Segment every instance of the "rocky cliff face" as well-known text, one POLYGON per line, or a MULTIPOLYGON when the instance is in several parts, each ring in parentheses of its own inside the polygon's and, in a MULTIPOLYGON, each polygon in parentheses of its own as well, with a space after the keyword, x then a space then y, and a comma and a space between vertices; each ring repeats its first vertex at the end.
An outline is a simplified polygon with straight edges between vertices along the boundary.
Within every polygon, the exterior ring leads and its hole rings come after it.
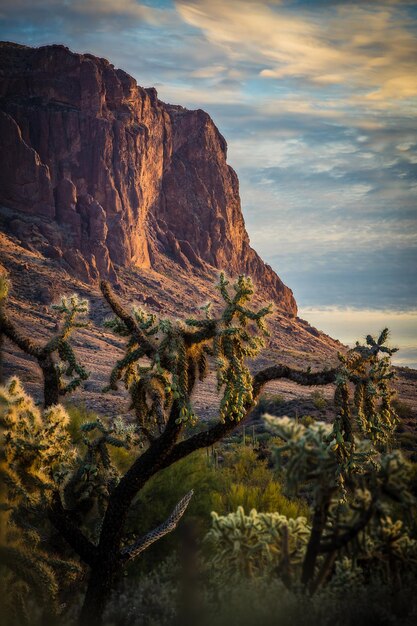
POLYGON ((230 274, 245 273, 252 275, 258 287, 282 309, 291 315, 296 315, 296 305, 292 293, 250 246, 241 211, 237 175, 226 162, 227 144, 209 116, 202 110, 193 111, 159 102, 155 89, 142 89, 134 79, 105 60, 86 54, 75 54, 62 46, 48 46, 36 49, 3 42, 0 46, 0 199, 4 226, 22 242, 59 261, 84 281, 95 281, 100 275, 115 278, 115 267, 133 265, 162 271, 170 263, 177 263, 191 272, 209 273, 216 268, 225 268, 230 274))

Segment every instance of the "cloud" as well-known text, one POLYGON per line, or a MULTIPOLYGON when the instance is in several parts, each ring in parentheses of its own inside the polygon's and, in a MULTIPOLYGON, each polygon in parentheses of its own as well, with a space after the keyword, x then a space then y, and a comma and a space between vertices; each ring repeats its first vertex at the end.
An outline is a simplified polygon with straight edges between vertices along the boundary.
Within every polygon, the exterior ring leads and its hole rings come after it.
POLYGON ((208 66, 199 68, 191 72, 191 76, 196 78, 200 78, 207 79, 214 78, 223 75, 226 71, 226 67, 223 65, 215 65, 213 66, 208 66))
POLYGON ((291 1, 283 3, 230 0, 226 3, 221 0, 179 0, 176 4, 178 12, 187 23, 202 30, 209 41, 222 48, 232 63, 245 58, 262 65, 258 74, 265 79, 302 79, 317 87, 342 86, 344 90, 351 90, 356 105, 380 108, 411 99, 417 95, 417 75, 415 71, 417 56, 417 38, 410 26, 405 9, 408 3, 321 3, 328 10, 309 8, 309 2, 293 11, 291 1))
POLYGON ((252 243, 293 289, 297 300, 302 305, 330 304, 397 308, 417 307, 417 220, 415 199, 417 186, 416 137, 413 120, 397 118, 390 124, 382 116, 379 124, 363 133, 363 129, 301 113, 288 111, 266 119, 254 112, 249 124, 254 133, 234 138, 229 144, 229 153, 239 172, 246 219, 252 243))
POLYGON ((309 250, 309 261, 294 252, 285 252, 268 257, 268 261, 280 270, 281 277, 291 285, 299 306, 316 308, 331 307, 382 310, 417 311, 417 278, 414 272, 406 272, 404 268, 409 268, 416 263, 416 249, 402 246, 397 249, 381 249, 377 251, 365 246, 359 247, 353 239, 350 249, 328 249, 325 243, 321 246, 321 252, 314 244, 309 250))
POLYGON ((0 8, 0 19, 9 25, 14 22, 16 26, 21 25, 23 30, 32 30, 36 28, 46 33, 54 32, 63 36, 67 34, 75 35, 88 30, 93 32, 102 29, 106 30, 131 29, 136 27, 143 22, 156 25, 165 22, 167 16, 161 9, 155 8, 137 0, 65 0, 35 0, 2 0, 0 8))
POLYGON ((325 308, 303 307, 299 312, 300 316, 308 320, 313 325, 334 337, 338 337, 343 343, 353 346, 357 340, 364 342, 366 334, 378 335, 383 328, 388 327, 390 331, 389 345, 399 348, 399 352, 394 355, 393 363, 397 365, 404 365, 417 368, 417 349, 415 345, 415 338, 417 334, 417 311, 403 312, 386 309, 378 310, 357 309, 333 306, 325 308))

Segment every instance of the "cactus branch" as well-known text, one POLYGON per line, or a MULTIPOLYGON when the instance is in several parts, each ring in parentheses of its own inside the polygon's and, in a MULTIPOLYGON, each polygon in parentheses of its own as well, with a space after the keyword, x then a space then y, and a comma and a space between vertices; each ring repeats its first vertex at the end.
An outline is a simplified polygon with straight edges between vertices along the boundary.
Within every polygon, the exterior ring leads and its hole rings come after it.
POLYGON ((130 334, 134 337, 139 345, 143 348, 144 354, 150 358, 154 356, 156 349, 152 342, 147 338, 145 334, 139 327, 134 317, 126 311, 119 299, 114 293, 108 281, 101 280, 100 285, 101 290, 104 297, 115 314, 125 325, 130 334))
POLYGON ((284 379, 290 380, 298 384, 306 386, 324 385, 334 383, 338 369, 333 369, 316 372, 311 372, 293 369, 286 365, 278 364, 259 371, 253 376, 253 384, 254 394, 258 395, 265 384, 273 380, 284 379))
POLYGON ((60 495, 57 491, 53 497, 51 505, 48 511, 48 516, 51 522, 58 531, 84 562, 91 566, 93 565, 97 554, 97 548, 87 538, 71 519, 69 512, 64 509, 60 495))
MULTIPOLYGON (((338 369, 318 371, 313 373, 290 368, 284 365, 275 365, 260 371, 253 376, 253 404, 247 407, 246 415, 242 421, 248 416, 250 411, 258 398, 265 384, 271 381, 281 379, 288 379, 303 385, 309 385, 313 386, 334 383, 338 369)), ((227 435, 236 428, 236 422, 227 419, 224 423, 218 422, 212 427, 206 431, 198 433, 175 445, 164 462, 164 467, 180 459, 198 449, 208 447, 227 435)))
POLYGON ((126 564, 136 558, 151 545, 175 529, 186 510, 193 495, 193 490, 191 490, 179 501, 168 518, 160 525, 145 535, 141 537, 133 544, 125 548, 121 552, 121 556, 125 563, 126 564))
POLYGON ((6 312, 4 306, 0 306, 0 326, 3 334, 20 348, 21 350, 37 359, 42 358, 43 354, 42 346, 31 339, 23 335, 12 322, 6 312))

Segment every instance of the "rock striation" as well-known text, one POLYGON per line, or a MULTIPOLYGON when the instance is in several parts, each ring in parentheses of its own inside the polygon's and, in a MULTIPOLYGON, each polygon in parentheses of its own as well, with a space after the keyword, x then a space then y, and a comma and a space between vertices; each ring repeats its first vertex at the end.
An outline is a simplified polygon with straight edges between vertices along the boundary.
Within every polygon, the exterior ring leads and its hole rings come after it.
POLYGON ((155 90, 139 87, 133 78, 107 61, 89 54, 76 54, 63 46, 28 47, 5 42, 0 44, 0 199, 4 227, 25 244, 58 261, 84 281, 93 282, 103 275, 115 280, 117 267, 135 266, 163 271, 169 264, 177 264, 191 272, 207 273, 224 268, 231 274, 246 273, 252 276, 259 288, 290 316, 296 315, 297 307, 291 291, 250 246, 240 205, 238 178, 227 162, 227 144, 207 113, 166 104, 160 101, 155 90))

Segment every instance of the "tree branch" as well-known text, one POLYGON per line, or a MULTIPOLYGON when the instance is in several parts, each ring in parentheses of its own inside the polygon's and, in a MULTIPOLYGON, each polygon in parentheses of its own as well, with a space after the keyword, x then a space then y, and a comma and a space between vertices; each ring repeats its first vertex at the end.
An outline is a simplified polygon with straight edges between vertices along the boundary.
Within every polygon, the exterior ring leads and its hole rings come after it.
POLYGON ((184 514, 193 495, 193 490, 191 490, 179 501, 168 518, 160 525, 145 535, 138 539, 135 543, 128 547, 124 548, 121 552, 121 558, 124 562, 126 564, 138 557, 140 553, 147 549, 151 545, 176 528, 178 523, 184 514))
POLYGON ((97 548, 82 532, 74 523, 70 518, 69 512, 64 509, 59 492, 55 492, 51 505, 47 511, 49 519, 53 525, 84 562, 91 566, 94 564, 97 554, 97 548))

